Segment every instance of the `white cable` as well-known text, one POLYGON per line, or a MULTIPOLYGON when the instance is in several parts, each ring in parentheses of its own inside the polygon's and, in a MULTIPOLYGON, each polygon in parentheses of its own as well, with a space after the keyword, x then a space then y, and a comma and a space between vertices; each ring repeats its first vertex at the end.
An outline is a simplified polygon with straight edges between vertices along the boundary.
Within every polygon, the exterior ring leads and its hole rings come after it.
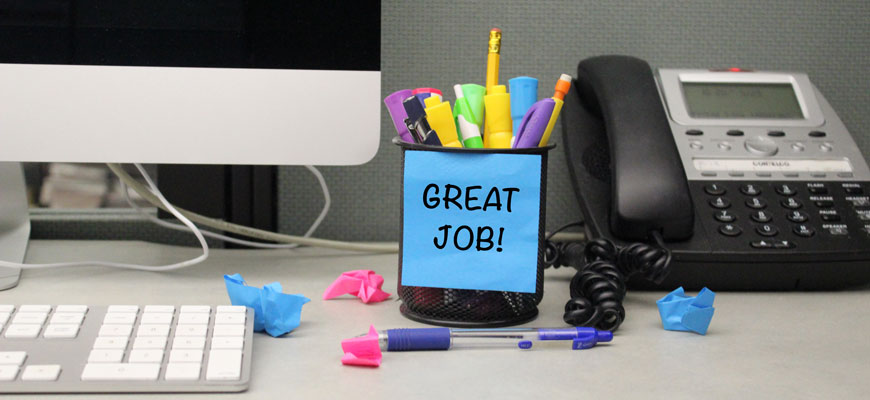
POLYGON ((149 271, 168 271, 188 267, 205 261, 209 255, 209 249, 201 231, 187 218, 183 215, 170 203, 165 198, 156 186, 148 174, 140 164, 134 164, 148 185, 152 193, 160 202, 165 208, 169 212, 181 221, 197 238, 202 248, 202 254, 195 258, 173 264, 157 266, 149 266, 133 264, 98 261, 69 262, 61 263, 33 264, 23 264, 4 261, 0 261, 0 266, 25 269, 34 269, 68 267, 99 266, 149 271))
MULTIPOLYGON (((203 230, 202 232, 205 236, 231 243, 255 248, 272 249, 290 249, 299 247, 299 244, 278 244, 255 242, 236 238, 213 232, 203 230)), ((324 201, 324 205, 319 215, 306 232, 303 237, 310 237, 319 226, 327 214, 331 204, 331 199, 326 182, 319 170, 312 166, 305 166, 316 178, 320 184, 323 193, 324 201)), ((185 225, 168 222, 155 217, 141 208, 130 198, 128 187, 122 179, 120 182, 123 195, 129 206, 134 209, 141 215, 158 225, 170 229, 187 232, 189 230, 185 225)))
MULTIPOLYGON (((398 253, 398 243, 371 243, 347 242, 282 234, 226 222, 220 219, 210 218, 176 206, 178 212, 198 224, 208 226, 220 231, 224 231, 263 240, 284 243, 297 243, 302 245, 331 248, 343 250, 382 253, 398 253)), ((157 207, 166 210, 165 206, 144 186, 131 177, 120 165, 111 163, 107 166, 125 183, 147 201, 157 207)))

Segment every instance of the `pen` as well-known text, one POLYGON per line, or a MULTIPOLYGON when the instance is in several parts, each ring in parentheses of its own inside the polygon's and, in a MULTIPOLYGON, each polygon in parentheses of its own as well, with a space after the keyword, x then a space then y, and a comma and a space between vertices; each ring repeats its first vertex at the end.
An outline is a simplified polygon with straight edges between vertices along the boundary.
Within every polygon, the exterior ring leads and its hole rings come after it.
POLYGON ((427 120, 435 131, 439 139, 444 147, 457 147, 461 149, 462 145, 458 136, 454 118, 448 102, 442 102, 439 96, 434 95, 425 99, 427 120))
POLYGON ((488 130, 484 136, 484 146, 487 148, 510 148, 512 136, 512 122, 510 114, 510 96, 506 91, 505 85, 496 85, 487 90, 488 94, 484 97, 486 126, 488 130))
POLYGON ((556 104, 554 99, 550 98, 545 98, 533 104, 523 118, 520 124, 519 131, 512 148, 523 148, 538 147, 539 144, 551 118, 556 104))
POLYGON ((541 147, 546 146, 549 140, 551 133, 558 118, 561 109, 564 103, 564 98, 571 86, 571 76, 566 74, 562 74, 556 84, 554 96, 552 98, 555 102, 555 106, 547 126, 542 136, 538 146, 541 147))
POLYGON ((405 109, 408 116, 405 122, 416 143, 438 146, 442 145, 436 133, 430 126, 426 118, 425 110, 419 102, 416 96, 410 96, 404 100, 402 104, 405 109))
MULTIPOLYGON (((489 34, 487 61, 487 63, 485 87, 488 95, 491 88, 498 85, 498 78, 500 57, 500 53, 502 33, 499 28, 492 28, 489 34)), ((488 123, 484 127, 484 142, 485 146, 490 134, 490 127, 488 123)))
POLYGON ((413 143, 414 139, 405 123, 405 119, 407 118, 407 114, 401 102, 412 95, 412 91, 407 89, 397 91, 387 96, 384 101, 398 134, 403 141, 413 143))
POLYGON ((513 123, 513 134, 515 138, 518 134, 518 130, 521 122, 524 116, 529 109, 537 100, 538 79, 530 77, 523 76, 509 79, 509 88, 511 107, 511 116, 513 123))
POLYGON ((468 103, 468 99, 464 95, 461 85, 456 84, 453 88, 457 98, 454 109, 454 113, 456 120, 456 124, 459 129, 462 139, 463 146, 467 148, 482 148, 483 146, 478 122, 468 103))
POLYGON ((390 329, 378 334, 378 342, 381 350, 392 351, 436 350, 447 350, 455 348, 473 348, 514 347, 522 349, 528 349, 546 342, 559 341, 571 341, 573 350, 588 349, 593 347, 600 342, 610 342, 613 337, 612 332, 598 330, 588 327, 571 327, 569 328, 513 328, 475 329, 437 328, 390 329))

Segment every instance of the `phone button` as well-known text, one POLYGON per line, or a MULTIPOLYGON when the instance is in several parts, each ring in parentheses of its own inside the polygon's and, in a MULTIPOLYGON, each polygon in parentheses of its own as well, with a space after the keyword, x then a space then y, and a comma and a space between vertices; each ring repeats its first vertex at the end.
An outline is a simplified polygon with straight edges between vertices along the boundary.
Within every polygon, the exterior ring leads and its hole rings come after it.
POLYGON ((790 242, 786 240, 781 240, 779 241, 775 241, 774 243, 774 247, 778 249, 790 249, 796 247, 795 243, 794 242, 790 242))
POLYGON ((786 208, 791 209, 798 209, 802 207, 802 204, 798 201, 793 198, 788 198, 788 199, 781 201, 781 205, 786 208))
POLYGON ((685 131, 686 135, 693 136, 699 136, 703 135, 703 131, 695 129, 691 129, 689 130, 685 131))
POLYGON ((781 131, 769 131, 768 134, 768 136, 775 137, 781 137, 785 136, 785 132, 781 131))
POLYGON ((751 219, 756 222, 763 223, 770 222, 772 218, 770 213, 760 210, 755 213, 751 213, 751 219))
POLYGON ((720 209, 725 209, 730 207, 730 201, 722 197, 717 197, 717 198, 710 200, 709 203, 712 207, 720 209))
POLYGON ((807 134, 811 137, 824 137, 826 136, 826 132, 820 131, 812 131, 807 134))
POLYGON ((793 212, 787 214, 787 217, 789 221, 799 223, 804 222, 808 220, 808 214, 805 213, 800 211, 791 211, 793 212))
POLYGON ((763 224, 765 225, 761 225, 756 228, 757 233, 763 236, 768 236, 768 237, 777 235, 779 233, 777 228, 775 226, 767 224, 763 224))
POLYGON ((755 197, 754 197, 745 201, 746 206, 755 209, 763 209, 767 207, 767 205, 765 201, 759 198, 755 197))
POLYGON ((726 193, 726 189, 720 185, 715 183, 711 184, 709 184, 704 187, 704 190, 707 194, 717 196, 722 195, 726 193))
POLYGON ((732 214, 730 213, 726 210, 721 210, 721 211, 714 214, 714 218, 718 221, 726 223, 734 222, 737 218, 732 214))
POLYGON ((757 155, 766 156, 774 156, 778 151, 778 146, 772 139, 763 136, 759 136, 748 139, 744 142, 744 147, 750 152, 757 155))
POLYGON ((719 231, 722 234, 728 236, 736 236, 741 235, 742 231, 738 226, 731 224, 727 224, 720 226, 719 231))
POLYGON ((792 196, 796 194, 797 193, 795 189, 790 186, 786 184, 781 184, 783 185, 778 185, 775 190, 779 194, 785 196, 792 196))
POLYGON ((738 130, 734 129, 726 132, 727 135, 730 136, 743 136, 744 134, 744 132, 742 130, 738 130))
POLYGON ((756 248, 764 249, 769 248, 773 248, 774 246, 772 242, 763 240, 759 240, 761 241, 754 241, 750 243, 751 247, 756 248))
POLYGON ((751 184, 746 184, 748 185, 743 185, 740 189, 740 190, 744 195, 755 196, 761 194, 761 190, 755 185, 751 184))
POLYGON ((804 237, 809 237, 813 236, 815 232, 814 231, 813 229, 805 225, 798 225, 793 228, 793 231, 796 235, 804 237))

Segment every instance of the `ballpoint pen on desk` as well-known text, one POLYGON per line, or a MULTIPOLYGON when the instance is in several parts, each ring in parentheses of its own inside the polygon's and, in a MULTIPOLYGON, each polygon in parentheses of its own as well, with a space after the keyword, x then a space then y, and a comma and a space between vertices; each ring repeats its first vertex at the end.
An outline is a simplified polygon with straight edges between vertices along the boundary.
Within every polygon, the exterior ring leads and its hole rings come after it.
POLYGON ((405 109, 408 117, 405 121, 408 128, 417 143, 438 146, 442 145, 435 131, 430 126, 426 118, 425 111, 416 96, 410 96, 403 101, 403 106, 405 109))
MULTIPOLYGON (((487 60, 485 87, 488 95, 490 93, 490 89, 498 84, 498 79, 500 58, 500 54, 502 34, 501 30, 497 28, 492 28, 489 33, 487 60)), ((484 129, 484 145, 489 147, 486 143, 486 141, 489 136, 490 128, 489 124, 485 124, 484 129)))
POLYGON ((467 148, 483 148, 483 143, 480 134, 479 124, 462 90, 462 86, 457 84, 453 87, 457 98, 454 109, 454 113, 456 120, 456 124, 462 137, 463 146, 467 148))
POLYGON ((538 146, 552 117, 555 106, 555 100, 551 98, 547 98, 534 103, 527 111, 520 124, 519 130, 512 147, 515 148, 529 148, 538 146))
POLYGON ((540 147, 546 146, 549 140, 551 133, 558 118, 561 109, 564 103, 564 98, 571 86, 571 76, 566 74, 562 74, 556 84, 554 96, 551 98, 555 101, 555 106, 547 126, 541 139, 538 145, 540 147))
POLYGON ((463 147, 461 142, 457 133, 455 122, 449 103, 441 101, 439 96, 432 96, 425 99, 427 119, 432 127, 435 131, 444 147, 463 147))
POLYGON ((509 88, 511 107, 511 116, 513 123, 513 136, 517 137, 520 124, 524 116, 529 109, 537 100, 538 80, 531 77, 524 76, 509 79, 509 88))
POLYGON ((496 85, 487 90, 487 94, 484 99, 485 106, 486 132, 484 136, 484 146, 487 148, 510 148, 512 136, 512 122, 510 114, 510 96, 506 91, 505 85, 496 85))
POLYGON ((406 89, 397 91, 387 96, 384 100, 386 106, 399 136, 403 141, 411 143, 415 142, 405 122, 408 114, 402 104, 403 100, 412 96, 411 90, 406 89))

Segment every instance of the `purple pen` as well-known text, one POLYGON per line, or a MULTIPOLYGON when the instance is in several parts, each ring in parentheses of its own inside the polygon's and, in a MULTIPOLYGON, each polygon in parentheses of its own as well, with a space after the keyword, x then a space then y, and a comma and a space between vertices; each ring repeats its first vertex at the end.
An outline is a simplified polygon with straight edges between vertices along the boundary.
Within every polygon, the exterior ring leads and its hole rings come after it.
POLYGON ((405 123, 405 119, 407 118, 407 114, 402 104, 403 100, 411 96, 412 96, 412 91, 408 89, 397 91, 387 96, 384 101, 398 134, 403 141, 410 143, 414 143, 414 140, 405 123))
POLYGON ((534 103, 525 114, 519 127, 518 132, 512 147, 515 148, 528 148, 537 147, 546 129, 555 106, 555 101, 551 98, 547 98, 534 103))

